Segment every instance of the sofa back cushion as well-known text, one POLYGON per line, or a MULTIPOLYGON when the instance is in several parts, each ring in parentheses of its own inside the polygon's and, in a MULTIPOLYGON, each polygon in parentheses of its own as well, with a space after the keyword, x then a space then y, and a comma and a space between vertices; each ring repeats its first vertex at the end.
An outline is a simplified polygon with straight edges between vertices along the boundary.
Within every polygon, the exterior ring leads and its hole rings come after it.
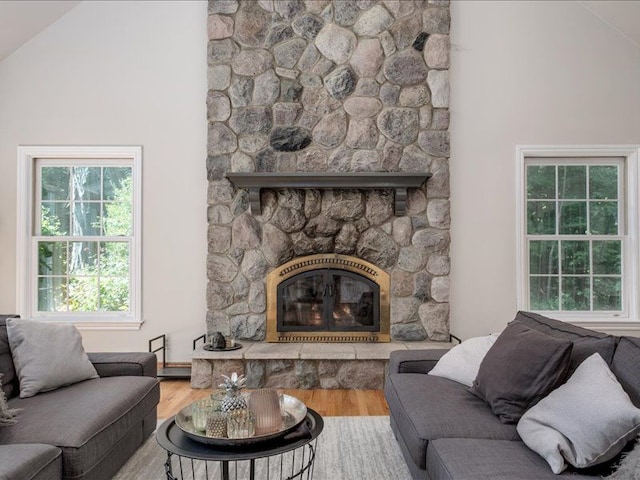
POLYGON ((635 406, 640 408, 640 338, 636 337, 621 337, 615 352, 611 366, 612 371, 635 406))
POLYGON ((569 340, 573 341, 573 346, 569 371, 573 372, 583 361, 594 353, 599 353, 608 365, 611 365, 616 347, 617 341, 617 337, 577 326, 529 312, 519 311, 512 323, 519 323, 558 339, 569 340))
POLYGON ((18 381, 8 340, 6 322, 6 318, 18 318, 18 315, 0 315, 0 371, 3 375, 1 383, 2 385, 2 389, 8 399, 17 395, 18 391, 18 381))

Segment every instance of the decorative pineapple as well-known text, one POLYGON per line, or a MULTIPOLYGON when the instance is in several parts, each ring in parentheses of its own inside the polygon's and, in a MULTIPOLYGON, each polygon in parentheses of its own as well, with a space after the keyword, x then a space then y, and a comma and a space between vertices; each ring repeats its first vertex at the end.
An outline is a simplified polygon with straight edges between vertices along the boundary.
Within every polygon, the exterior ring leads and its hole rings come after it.
POLYGON ((240 393, 240 392, 246 381, 245 375, 238 375, 235 371, 230 377, 223 374, 224 382, 218 386, 226 390, 226 395, 222 401, 221 406, 221 411, 227 413, 236 410, 247 409, 247 405, 246 401, 240 393))

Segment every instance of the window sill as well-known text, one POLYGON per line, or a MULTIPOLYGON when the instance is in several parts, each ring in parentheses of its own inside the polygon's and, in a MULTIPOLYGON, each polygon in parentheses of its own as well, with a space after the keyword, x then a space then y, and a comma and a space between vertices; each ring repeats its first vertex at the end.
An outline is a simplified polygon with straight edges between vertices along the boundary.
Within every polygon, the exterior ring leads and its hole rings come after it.
POLYGON ((591 317, 579 316, 574 316, 570 314, 551 311, 535 311, 536 313, 561 321, 585 328, 596 330, 621 331, 640 331, 640 319, 621 316, 622 317, 609 317, 595 316, 591 317))
POLYGON ((636 319, 618 320, 606 320, 600 319, 586 320, 581 320, 561 319, 564 321, 578 326, 595 330, 622 331, 640 331, 640 320, 636 319))
POLYGON ((44 321, 54 324, 73 324, 79 331, 133 331, 140 330, 143 321, 127 320, 72 320, 68 319, 64 320, 60 320, 48 318, 40 318, 34 317, 33 320, 44 321))
POLYGON ((141 321, 103 321, 97 322, 77 321, 72 323, 81 331, 135 331, 140 329, 143 322, 141 321))

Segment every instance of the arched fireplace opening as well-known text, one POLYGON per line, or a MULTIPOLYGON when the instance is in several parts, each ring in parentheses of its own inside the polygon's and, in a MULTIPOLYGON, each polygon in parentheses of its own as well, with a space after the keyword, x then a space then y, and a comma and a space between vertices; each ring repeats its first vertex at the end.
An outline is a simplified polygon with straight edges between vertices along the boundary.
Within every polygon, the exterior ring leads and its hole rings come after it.
POLYGON ((390 281, 387 273, 370 263, 355 257, 336 254, 318 254, 294 259, 273 270, 267 277, 267 342, 390 342, 389 289, 390 281))

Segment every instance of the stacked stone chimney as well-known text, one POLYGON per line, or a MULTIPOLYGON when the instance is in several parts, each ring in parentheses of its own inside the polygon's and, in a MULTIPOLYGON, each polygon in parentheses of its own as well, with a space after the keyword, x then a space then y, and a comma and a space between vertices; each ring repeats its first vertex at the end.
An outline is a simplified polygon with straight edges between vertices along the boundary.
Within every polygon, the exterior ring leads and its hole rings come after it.
POLYGON ((264 340, 265 330, 265 277, 271 269, 297 256, 332 252, 358 256, 391 273, 391 334, 395 340, 448 340, 449 302, 449 51, 449 1, 438 0, 209 0, 208 97, 208 156, 207 160, 209 243, 208 251, 207 330, 222 330, 229 324, 239 339, 264 340), (234 188, 225 177, 226 172, 365 172, 432 172, 432 178, 422 188, 409 190, 406 216, 394 217, 392 190, 262 190, 262 215, 250 214, 247 190, 234 188))

